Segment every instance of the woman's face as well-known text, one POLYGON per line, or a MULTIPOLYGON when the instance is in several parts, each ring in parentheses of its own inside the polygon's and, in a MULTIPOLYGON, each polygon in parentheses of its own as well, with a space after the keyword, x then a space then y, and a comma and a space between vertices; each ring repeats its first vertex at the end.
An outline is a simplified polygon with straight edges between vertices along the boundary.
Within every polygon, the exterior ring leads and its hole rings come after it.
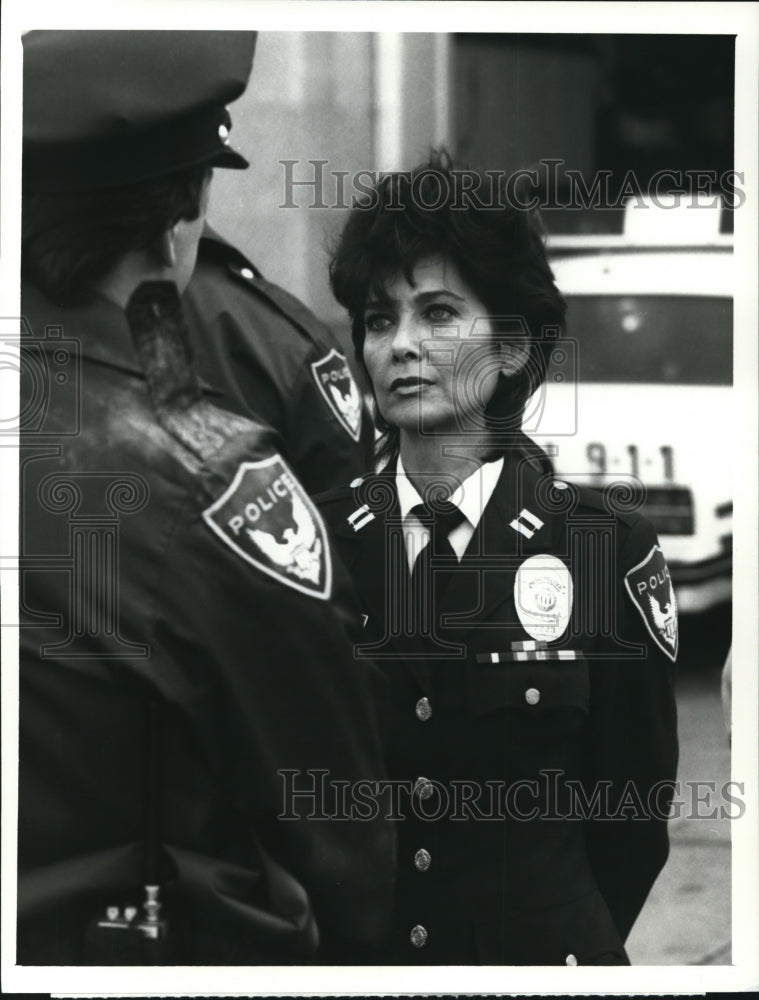
POLYGON ((513 349, 495 342, 487 308, 464 281, 453 263, 440 256, 421 260, 413 272, 413 284, 409 284, 401 273, 385 282, 385 296, 367 301, 364 313, 366 334, 363 348, 364 362, 372 383, 379 408, 387 423, 409 432, 449 432, 483 426, 482 413, 493 395, 501 371, 516 370, 513 349))

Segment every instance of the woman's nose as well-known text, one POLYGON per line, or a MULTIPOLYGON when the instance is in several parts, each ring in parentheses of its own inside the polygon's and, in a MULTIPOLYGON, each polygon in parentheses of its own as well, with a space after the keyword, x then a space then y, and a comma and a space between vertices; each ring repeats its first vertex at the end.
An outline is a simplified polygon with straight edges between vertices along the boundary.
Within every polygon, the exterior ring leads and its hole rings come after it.
POLYGON ((398 360, 415 359, 420 357, 420 346, 419 331, 417 326, 412 319, 401 318, 398 323, 392 343, 393 359, 398 360))

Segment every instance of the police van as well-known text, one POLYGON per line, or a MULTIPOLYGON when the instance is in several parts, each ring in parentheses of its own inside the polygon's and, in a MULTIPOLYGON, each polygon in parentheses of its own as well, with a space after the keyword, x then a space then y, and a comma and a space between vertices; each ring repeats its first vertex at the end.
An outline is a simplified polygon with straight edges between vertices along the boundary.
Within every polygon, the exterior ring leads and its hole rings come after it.
POLYGON ((719 234, 719 206, 689 203, 678 207, 637 202, 626 209, 624 235, 552 237, 547 244, 557 283, 568 301, 567 336, 551 351, 545 396, 538 407, 528 406, 524 429, 551 455, 557 474, 570 481, 599 488, 615 488, 623 502, 639 509, 655 524, 672 576, 681 612, 700 612, 730 600, 732 564, 732 483, 734 424, 732 416, 732 322, 733 268, 732 237, 719 234))

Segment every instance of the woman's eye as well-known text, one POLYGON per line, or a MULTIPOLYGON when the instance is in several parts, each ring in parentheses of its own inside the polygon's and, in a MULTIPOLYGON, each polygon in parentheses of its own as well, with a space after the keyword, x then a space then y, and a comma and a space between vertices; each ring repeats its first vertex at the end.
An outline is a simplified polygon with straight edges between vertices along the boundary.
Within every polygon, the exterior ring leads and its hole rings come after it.
POLYGON ((384 314, 372 314, 365 316, 365 327, 367 331, 376 333, 386 331, 392 324, 392 318, 384 314))
POLYGON ((444 323, 459 315, 454 308, 445 304, 439 303, 429 306, 425 313, 425 318, 431 322, 436 323, 444 323))

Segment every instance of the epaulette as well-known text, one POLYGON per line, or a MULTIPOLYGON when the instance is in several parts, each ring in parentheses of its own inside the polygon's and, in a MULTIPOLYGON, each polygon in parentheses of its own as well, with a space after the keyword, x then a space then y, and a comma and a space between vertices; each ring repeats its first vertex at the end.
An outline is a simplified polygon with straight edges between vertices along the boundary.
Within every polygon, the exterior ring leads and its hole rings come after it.
POLYGON ((210 255, 226 264, 227 268, 230 272, 249 286, 255 294, 265 300, 301 332, 306 340, 318 346, 332 341, 332 336, 328 328, 297 298, 279 286, 267 280, 260 270, 236 247, 206 224, 200 243, 210 255))
POLYGON ((207 254, 219 262, 232 267, 233 272, 244 279, 249 280, 253 278, 262 279, 262 275, 260 271, 249 259, 245 254, 210 227, 206 225, 200 240, 200 249, 201 259, 207 254))
POLYGON ((348 484, 346 484, 326 490, 314 496, 314 501, 318 506, 322 506, 351 500, 354 495, 354 490, 360 486, 364 481, 362 477, 357 477, 348 484))
MULTIPOLYGON (((578 499, 575 512, 579 506, 613 517, 620 522, 632 526, 640 519, 640 513, 636 510, 625 510, 625 496, 617 497, 614 491, 607 486, 606 490, 573 483, 566 483, 558 476, 554 481, 554 489, 571 488, 575 490, 578 499)), ((627 490, 623 484, 620 489, 627 490)))
POLYGON ((356 477, 346 486, 342 486, 322 493, 315 499, 315 503, 327 513, 326 508, 332 507, 328 514, 333 528, 337 533, 352 536, 376 519, 376 513, 371 510, 369 505, 363 498, 361 488, 366 481, 364 477, 356 477), (338 505, 343 505, 340 510, 338 505))

